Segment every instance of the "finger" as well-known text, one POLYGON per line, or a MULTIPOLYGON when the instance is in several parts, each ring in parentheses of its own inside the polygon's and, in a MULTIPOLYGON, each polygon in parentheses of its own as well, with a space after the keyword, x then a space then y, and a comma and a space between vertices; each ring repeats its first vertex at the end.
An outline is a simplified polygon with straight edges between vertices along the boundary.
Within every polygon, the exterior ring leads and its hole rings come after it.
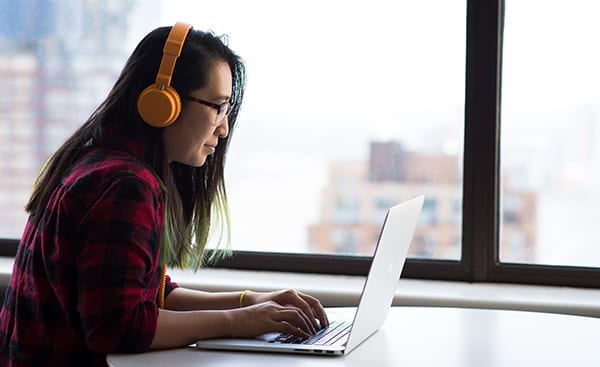
MULTIPOLYGON (((328 327, 329 321, 326 313, 322 305, 319 300, 314 297, 307 295, 301 294, 304 299, 310 306, 311 310, 311 314, 313 317, 313 319, 318 319, 320 324, 320 328, 328 327)), ((316 329, 319 329, 318 325, 316 329)))
POLYGON ((280 329, 278 331, 289 334, 295 335, 303 338, 306 339, 310 338, 310 337, 315 334, 310 334, 303 330, 291 324, 286 321, 281 321, 279 324, 280 329))
POLYGON ((314 317, 309 316, 299 308, 294 308, 302 322, 301 326, 304 326, 306 331, 310 333, 312 335, 316 334, 317 330, 318 330, 318 326, 314 325, 315 320, 314 317))
POLYGON ((279 321, 285 321, 305 331, 311 335, 315 335, 316 331, 309 319, 301 310, 297 308, 292 306, 288 306, 283 310, 278 313, 279 321))
POLYGON ((315 331, 320 329, 318 324, 316 320, 317 318, 313 306, 309 302, 311 297, 307 295, 297 292, 297 298, 294 299, 295 303, 292 304, 299 308, 303 313, 314 329, 315 331))

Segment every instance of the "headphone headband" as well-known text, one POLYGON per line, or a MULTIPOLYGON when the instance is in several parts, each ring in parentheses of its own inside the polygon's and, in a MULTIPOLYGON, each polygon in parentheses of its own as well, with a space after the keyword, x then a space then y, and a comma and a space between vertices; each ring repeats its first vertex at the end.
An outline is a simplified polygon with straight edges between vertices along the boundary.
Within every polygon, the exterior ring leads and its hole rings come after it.
POLYGON ((170 86, 172 76, 177 59, 180 55, 187 35, 192 26, 189 24, 181 22, 177 22, 171 29, 163 47, 163 54, 156 78, 156 82, 142 91, 138 98, 137 109, 142 119, 151 126, 162 128, 170 125, 177 119, 181 111, 181 100, 176 90, 170 86))
POLYGON ((181 22, 177 22, 172 28, 170 32, 163 48, 163 54, 156 80, 156 84, 162 87, 169 87, 177 58, 180 56, 184 42, 188 33, 192 26, 189 24, 181 22))

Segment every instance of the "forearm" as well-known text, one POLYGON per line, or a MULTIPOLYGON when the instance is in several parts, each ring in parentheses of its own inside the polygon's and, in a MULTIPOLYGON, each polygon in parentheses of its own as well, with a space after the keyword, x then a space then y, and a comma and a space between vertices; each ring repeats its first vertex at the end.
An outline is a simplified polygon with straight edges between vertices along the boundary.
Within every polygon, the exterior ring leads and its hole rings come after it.
POLYGON ((233 318, 229 311, 178 311, 166 310, 160 309, 158 318, 156 331, 150 349, 164 349, 169 348, 182 347, 193 343, 200 339, 224 337, 232 336, 233 318))
POLYGON ((166 309, 160 309, 155 334, 150 348, 155 349, 164 348, 183 347, 201 339, 225 337, 254 337, 269 332, 285 332, 305 338, 315 334, 320 326, 328 325, 328 321, 322 306, 316 298, 291 290, 267 293, 255 292, 232 292, 210 293, 181 288, 177 288, 170 292, 166 300, 166 309), (320 324, 314 318, 319 318, 320 324))
POLYGON ((165 307, 170 310, 182 311, 203 310, 222 310, 239 308, 240 297, 242 292, 218 292, 216 293, 193 290, 179 287, 170 292, 166 300, 165 307))

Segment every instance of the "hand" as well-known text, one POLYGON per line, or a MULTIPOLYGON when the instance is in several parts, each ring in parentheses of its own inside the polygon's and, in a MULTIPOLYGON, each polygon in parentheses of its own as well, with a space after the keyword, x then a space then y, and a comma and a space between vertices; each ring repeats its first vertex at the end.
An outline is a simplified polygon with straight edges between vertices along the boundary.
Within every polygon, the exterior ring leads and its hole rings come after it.
POLYGON ((283 306, 293 306, 300 310, 315 331, 328 326, 329 322, 323 307, 319 300, 309 295, 293 290, 284 290, 265 293, 249 292, 244 299, 247 300, 245 304, 256 304, 271 301, 283 306), (319 323, 316 322, 318 318, 319 323))
POLYGON ((232 316, 232 331, 231 333, 233 337, 253 337, 270 332, 278 332, 291 334, 306 338, 315 334, 316 330, 311 322, 304 312, 295 306, 289 305, 285 306, 273 301, 264 302, 241 308, 229 310, 229 312, 232 316))

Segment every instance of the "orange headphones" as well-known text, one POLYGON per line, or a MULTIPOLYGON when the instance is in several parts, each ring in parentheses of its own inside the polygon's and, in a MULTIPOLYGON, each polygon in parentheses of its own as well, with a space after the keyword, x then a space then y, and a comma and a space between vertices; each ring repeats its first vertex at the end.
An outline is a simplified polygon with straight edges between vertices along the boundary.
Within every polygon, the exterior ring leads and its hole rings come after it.
POLYGON ((145 122, 152 126, 161 128, 168 126, 176 120, 181 111, 181 100, 176 90, 170 86, 170 84, 176 61, 180 55, 187 35, 192 26, 186 23, 177 22, 172 28, 165 43, 163 50, 163 54, 155 83, 149 86, 141 92, 138 98, 137 107, 139 114, 145 122))

